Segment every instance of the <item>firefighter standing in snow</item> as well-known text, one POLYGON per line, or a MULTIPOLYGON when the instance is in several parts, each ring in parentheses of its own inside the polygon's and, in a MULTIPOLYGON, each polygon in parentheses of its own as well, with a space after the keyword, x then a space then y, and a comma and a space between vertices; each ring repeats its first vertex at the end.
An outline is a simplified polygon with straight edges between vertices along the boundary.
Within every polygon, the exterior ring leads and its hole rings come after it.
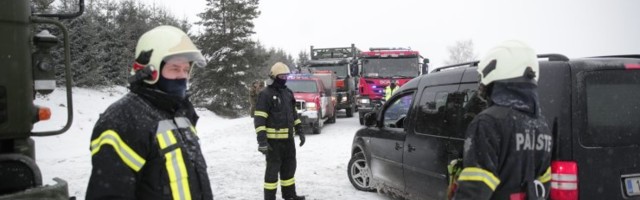
POLYGON ((463 168, 458 180, 458 188, 453 199, 544 199, 548 196, 551 176, 550 171, 550 165, 552 138, 548 125, 540 112, 537 94, 537 80, 539 73, 538 61, 533 50, 524 43, 517 41, 507 41, 492 49, 488 54, 478 65, 478 71, 481 77, 481 83, 478 90, 480 97, 487 100, 489 107, 476 116, 467 128, 463 159, 463 168))
POLYGON ((292 91, 286 87, 286 78, 290 72, 288 66, 280 62, 272 66, 270 74, 273 83, 264 89, 259 93, 256 107, 254 115, 254 122, 259 146, 258 150, 266 155, 266 167, 264 189, 264 200, 275 200, 278 183, 278 173, 282 192, 282 197, 286 200, 304 200, 305 196, 298 196, 295 189, 296 151, 293 137, 294 129, 300 138, 300 147, 305 143, 305 138, 302 132, 300 119, 298 119, 295 107, 295 100, 292 91))
POLYGON ((131 91, 112 105, 101 115, 94 128, 91 139, 92 171, 85 199, 178 199, 182 200, 195 199, 213 199, 205 163, 194 127, 198 118, 192 105, 186 96, 187 83, 191 67, 195 65, 203 66, 204 58, 185 33, 179 29, 171 26, 159 26, 143 34, 139 40, 136 49, 136 61, 131 71, 130 86, 131 91))

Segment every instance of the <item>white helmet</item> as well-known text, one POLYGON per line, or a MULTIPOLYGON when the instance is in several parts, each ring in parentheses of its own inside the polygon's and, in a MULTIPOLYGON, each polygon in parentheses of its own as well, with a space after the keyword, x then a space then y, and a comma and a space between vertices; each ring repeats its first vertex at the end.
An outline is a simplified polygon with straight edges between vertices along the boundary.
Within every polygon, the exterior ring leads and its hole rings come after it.
MULTIPOLYGON (((155 75, 150 79, 145 79, 144 81, 149 84, 154 84, 159 80, 159 75, 157 71, 161 66, 161 64, 164 60, 176 55, 185 56, 193 65, 201 67, 205 65, 205 60, 199 49, 195 46, 187 34, 178 28, 171 26, 163 25, 165 26, 159 26, 143 34, 138 41, 135 52, 136 58, 139 58, 141 53, 152 53, 148 59, 148 63, 140 63, 144 65, 152 67, 155 75)), ((131 71, 131 75, 133 76, 138 69, 135 66, 131 71)))
POLYGON ((481 84, 486 86, 495 81, 525 77, 525 81, 531 82, 537 85, 537 78, 539 75, 539 65, 537 60, 537 56, 533 49, 523 42, 515 40, 510 40, 504 42, 490 50, 483 59, 479 62, 477 70, 481 77, 481 84))
POLYGON ((270 73, 270 77, 274 78, 278 75, 283 74, 290 74, 290 72, 289 67, 285 64, 281 62, 276 62, 271 68, 270 73))

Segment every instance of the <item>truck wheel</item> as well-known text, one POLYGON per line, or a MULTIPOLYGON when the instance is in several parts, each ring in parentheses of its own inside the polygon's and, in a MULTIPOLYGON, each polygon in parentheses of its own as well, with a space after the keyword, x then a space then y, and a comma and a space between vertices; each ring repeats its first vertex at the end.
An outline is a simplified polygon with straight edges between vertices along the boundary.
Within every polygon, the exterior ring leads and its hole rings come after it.
POLYGON ((334 106, 333 115, 331 117, 330 116, 326 122, 327 123, 332 124, 336 122, 336 115, 337 111, 336 110, 334 106))
POLYGON ((364 125, 364 118, 363 117, 359 117, 359 121, 360 125, 364 125))
POLYGON ((373 187, 372 180, 371 172, 368 165, 365 157, 362 151, 353 155, 350 160, 348 164, 348 176, 351 183, 357 190, 366 191, 375 191, 375 188, 373 187))
POLYGON ((321 132, 321 126, 320 128, 317 124, 316 126, 313 126, 312 129, 313 134, 320 134, 321 132))
POLYGON ((351 106, 350 107, 345 109, 346 113, 346 117, 349 118, 353 117, 353 113, 354 109, 353 108, 355 107, 351 106))

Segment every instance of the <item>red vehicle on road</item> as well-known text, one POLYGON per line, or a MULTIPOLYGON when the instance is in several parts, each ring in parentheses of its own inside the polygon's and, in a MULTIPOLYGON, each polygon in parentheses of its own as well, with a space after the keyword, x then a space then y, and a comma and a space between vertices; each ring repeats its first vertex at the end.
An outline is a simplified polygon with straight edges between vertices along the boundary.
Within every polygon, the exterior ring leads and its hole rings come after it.
POLYGON ((318 135, 325 123, 335 123, 336 117, 336 88, 335 84, 336 76, 332 71, 317 71, 313 74, 291 74, 288 78, 286 85, 294 93, 294 97, 296 100, 296 108, 301 120, 304 131, 308 133, 311 132, 318 135))
POLYGON ((364 51, 358 55, 360 71, 359 76, 358 89, 359 95, 357 103, 359 112, 360 124, 363 124, 363 118, 365 114, 372 111, 376 106, 380 106, 384 100, 385 93, 385 89, 390 83, 391 79, 395 79, 398 88, 410 80, 416 77, 427 73, 427 64, 429 60, 424 58, 416 51, 404 48, 370 48, 370 51, 364 51))

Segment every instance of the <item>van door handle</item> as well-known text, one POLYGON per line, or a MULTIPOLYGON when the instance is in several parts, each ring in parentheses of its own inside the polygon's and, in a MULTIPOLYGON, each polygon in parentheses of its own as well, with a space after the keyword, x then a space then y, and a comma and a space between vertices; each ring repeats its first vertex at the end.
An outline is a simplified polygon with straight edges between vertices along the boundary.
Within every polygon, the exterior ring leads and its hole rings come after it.
POLYGON ((415 146, 413 146, 410 144, 408 144, 408 152, 411 152, 416 150, 415 146))
POLYGON ((403 148, 400 144, 396 142, 395 145, 395 150, 399 150, 403 148))

